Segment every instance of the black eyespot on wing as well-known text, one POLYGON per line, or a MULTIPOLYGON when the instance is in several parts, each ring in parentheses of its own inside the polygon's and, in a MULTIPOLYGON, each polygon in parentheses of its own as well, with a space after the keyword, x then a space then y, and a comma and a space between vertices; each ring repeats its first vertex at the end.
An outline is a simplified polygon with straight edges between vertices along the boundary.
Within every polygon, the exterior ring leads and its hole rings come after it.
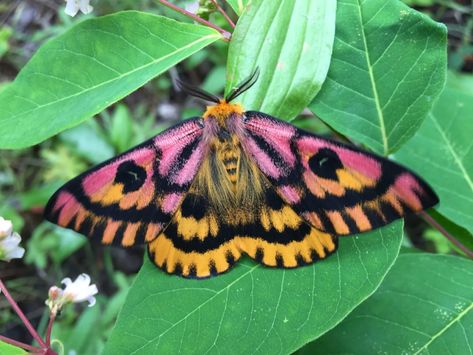
POLYGON ((336 172, 337 169, 343 168, 343 165, 338 156, 333 150, 326 148, 322 148, 315 154, 308 161, 310 169, 318 176, 325 178, 334 180, 338 180, 336 172))
POLYGON ((116 175, 115 180, 116 183, 120 183, 124 185, 123 190, 124 194, 138 190, 144 183, 146 179, 146 172, 144 168, 138 165, 132 160, 128 160, 123 162, 118 166, 116 175))

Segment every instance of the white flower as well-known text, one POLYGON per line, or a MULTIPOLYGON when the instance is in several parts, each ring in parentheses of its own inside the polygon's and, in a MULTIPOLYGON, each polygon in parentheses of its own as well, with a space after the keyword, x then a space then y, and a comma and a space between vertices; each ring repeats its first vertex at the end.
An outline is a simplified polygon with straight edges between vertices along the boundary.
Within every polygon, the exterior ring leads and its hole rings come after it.
POLYGON ((22 258, 25 252, 25 249, 19 246, 21 239, 20 235, 17 233, 12 233, 13 226, 11 221, 7 220, 0 216, 0 260, 9 261, 15 258, 22 258))
POLYGON ((12 232, 12 227, 13 229, 12 223, 10 220, 6 220, 2 217, 0 217, 0 238, 3 238, 10 235, 12 232))
POLYGON ((79 10, 84 14, 88 14, 93 11, 93 7, 89 4, 90 0, 64 0, 66 1, 66 5, 65 12, 66 14, 73 17, 77 14, 79 10))
POLYGON ((69 278, 62 279, 62 282, 65 286, 64 290, 58 287, 54 286, 49 289, 48 298, 46 303, 54 314, 66 304, 71 303, 77 303, 85 301, 89 301, 89 307, 93 306, 96 302, 94 295, 98 293, 98 290, 95 284, 90 284, 91 279, 90 279, 89 275, 83 273, 78 276, 74 282, 69 278))
POLYGON ((89 307, 93 306, 96 301, 94 295, 98 293, 98 290, 95 284, 90 284, 91 279, 90 279, 89 275, 82 273, 84 274, 79 275, 73 283, 70 278, 66 278, 62 280, 62 283, 66 285, 66 287, 63 292, 65 299, 69 300, 72 302, 77 303, 85 301, 89 301, 89 307))
POLYGON ((21 243, 21 238, 18 233, 14 233, 0 239, 0 259, 8 262, 15 258, 22 258, 25 252, 25 249, 19 246, 20 241, 21 243))
POLYGON ((195 1, 191 3, 190 3, 185 6, 185 10, 193 14, 196 14, 198 12, 200 5, 199 6, 199 1, 195 1))

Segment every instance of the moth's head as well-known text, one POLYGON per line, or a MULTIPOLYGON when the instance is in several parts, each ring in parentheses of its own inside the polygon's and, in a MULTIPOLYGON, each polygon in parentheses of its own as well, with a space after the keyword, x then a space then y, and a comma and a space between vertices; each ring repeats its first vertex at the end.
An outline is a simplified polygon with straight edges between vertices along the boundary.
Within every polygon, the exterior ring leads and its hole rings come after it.
POLYGON ((227 119, 234 114, 241 115, 244 111, 242 105, 238 103, 232 103, 233 100, 252 87, 257 81, 259 74, 259 68, 257 67, 253 73, 223 98, 218 97, 199 88, 191 86, 182 82, 178 82, 181 88, 190 95, 215 103, 215 105, 208 105, 203 116, 204 119, 211 117, 215 118, 220 125, 224 125, 227 119))
POLYGON ((224 125, 227 118, 234 114, 241 115, 243 114, 243 108, 241 104, 237 103, 231 103, 224 99, 220 99, 218 103, 214 105, 207 106, 205 113, 204 113, 202 118, 207 119, 210 117, 214 117, 220 125, 224 125))

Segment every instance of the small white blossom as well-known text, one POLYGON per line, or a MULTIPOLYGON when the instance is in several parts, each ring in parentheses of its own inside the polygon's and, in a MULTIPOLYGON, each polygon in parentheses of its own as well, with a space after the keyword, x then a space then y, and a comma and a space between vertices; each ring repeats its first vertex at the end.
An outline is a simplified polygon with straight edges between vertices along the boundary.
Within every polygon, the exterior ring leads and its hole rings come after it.
POLYGON ((199 1, 195 1, 191 3, 190 3, 185 6, 185 10, 193 14, 196 14, 199 9, 200 5, 199 6, 199 1))
POLYGON ((89 4, 90 0, 64 0, 66 1, 66 5, 65 12, 66 14, 73 17, 77 14, 79 10, 84 14, 88 14, 93 11, 93 7, 89 4))
POLYGON ((13 229, 12 222, 1 217, 0 218, 0 260, 8 261, 8 262, 15 258, 22 258, 25 252, 25 249, 19 246, 21 239, 20 235, 17 233, 13 233, 12 230, 13 229))
POLYGON ((54 314, 66 304, 71 303, 77 303, 85 301, 89 301, 89 307, 93 306, 96 302, 94 295, 98 293, 98 290, 95 284, 90 284, 91 278, 86 274, 80 274, 74 282, 69 278, 62 279, 62 282, 65 286, 64 290, 58 287, 54 286, 49 289, 48 298, 46 303, 54 314))
POLYGON ((6 237, 12 233, 12 227, 13 229, 12 223, 10 220, 6 220, 2 217, 0 217, 0 238, 6 237))

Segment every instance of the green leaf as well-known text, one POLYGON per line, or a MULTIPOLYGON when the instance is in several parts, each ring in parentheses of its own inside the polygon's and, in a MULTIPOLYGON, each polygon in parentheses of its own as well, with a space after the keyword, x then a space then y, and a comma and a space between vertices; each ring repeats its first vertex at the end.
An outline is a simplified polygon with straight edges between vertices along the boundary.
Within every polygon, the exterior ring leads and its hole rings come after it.
POLYGON ((252 0, 226 0, 226 2, 230 5, 237 15, 241 16, 241 15, 251 4, 252 0))
POLYGON ((248 110, 258 110, 288 120, 293 118, 307 106, 318 92, 326 76, 330 62, 335 28, 336 0, 320 1, 303 0, 297 1, 259 1, 253 0, 248 11, 243 14, 237 24, 230 44, 228 58, 226 94, 259 67, 260 71, 260 78, 251 89, 237 99, 248 110))
POLYGON ((77 126, 60 133, 59 138, 68 145, 73 152, 93 163, 96 164, 100 163, 114 156, 114 149, 101 135, 93 121, 91 120, 83 123, 77 126))
POLYGON ((20 348, 6 343, 2 341, 0 341, 0 354, 5 355, 20 355, 27 354, 27 352, 20 348))
POLYGON ((432 112, 417 133, 395 156, 397 160, 410 167, 425 178, 433 187, 440 197, 440 203, 437 209, 440 213, 456 223, 466 228, 473 233, 473 173, 473 149, 471 132, 473 131, 473 77, 469 77, 471 84, 469 92, 459 86, 455 78, 449 78, 447 86, 434 106, 432 112))
POLYGON ((471 354, 473 346, 473 262, 459 257, 427 254, 404 254, 399 257, 379 289, 366 301, 357 308, 340 324, 336 328, 302 350, 298 354, 401 354, 471 354))
POLYGON ((348 0, 338 3, 337 14, 337 26, 332 60, 329 72, 322 89, 310 106, 310 109, 336 130, 366 145, 378 153, 386 155, 396 150, 416 132, 444 85, 446 65, 446 30, 445 26, 414 10, 397 0, 348 0))
POLYGON ((167 18, 139 12, 122 12, 108 16, 84 21, 62 35, 50 41, 40 49, 20 73, 14 82, 0 93, 0 148, 21 148, 38 143, 55 134, 80 123, 136 89, 174 65, 209 44, 221 38, 218 32, 207 27, 177 22, 167 18))
POLYGON ((246 259, 226 274, 205 280, 190 280, 168 275, 157 269, 150 261, 146 260, 129 292, 126 302, 105 350, 104 354, 128 353, 139 354, 162 353, 191 353, 202 354, 207 352, 256 353, 290 353, 330 329, 346 316, 353 308, 365 299, 376 289, 397 256, 402 236, 402 223, 398 222, 364 235, 341 239, 338 253, 325 260, 303 268, 284 270, 267 268, 246 259))
POLYGON ((118 152, 123 152, 130 148, 131 148, 130 141, 131 143, 133 132, 133 122, 131 114, 126 105, 120 104, 116 106, 115 110, 111 119, 110 130, 110 140, 118 152))

